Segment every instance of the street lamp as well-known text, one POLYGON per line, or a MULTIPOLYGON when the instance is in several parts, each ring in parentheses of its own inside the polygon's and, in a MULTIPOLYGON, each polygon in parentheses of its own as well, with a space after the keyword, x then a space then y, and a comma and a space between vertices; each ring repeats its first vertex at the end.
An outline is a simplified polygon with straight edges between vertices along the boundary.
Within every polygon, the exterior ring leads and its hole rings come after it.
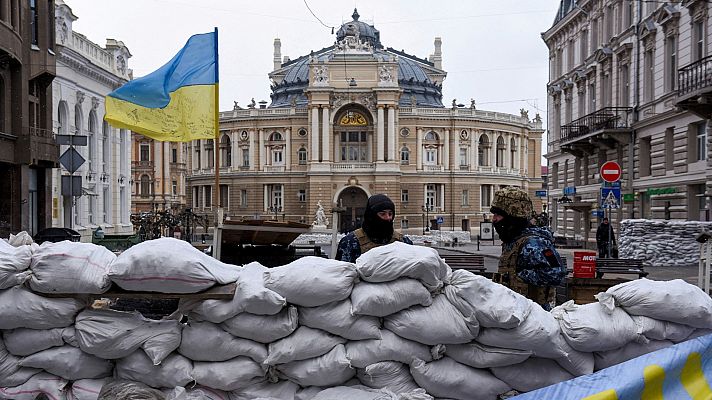
POLYGON ((425 233, 430 231, 429 225, 430 223, 429 216, 429 212, 433 211, 434 208, 432 204, 427 204, 421 207, 426 214, 426 220, 423 229, 423 235, 425 235, 425 233))
POLYGON ((278 204, 276 201, 274 205, 269 207, 268 210, 271 212, 269 213, 274 213, 274 220, 277 221, 278 221, 278 214, 282 212, 282 207, 278 205, 278 204))

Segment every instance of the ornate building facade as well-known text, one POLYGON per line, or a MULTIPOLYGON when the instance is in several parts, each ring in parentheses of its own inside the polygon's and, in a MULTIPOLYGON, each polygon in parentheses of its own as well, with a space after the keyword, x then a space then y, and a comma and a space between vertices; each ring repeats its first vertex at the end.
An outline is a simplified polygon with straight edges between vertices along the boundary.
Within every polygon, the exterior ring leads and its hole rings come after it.
POLYGON ((386 193, 397 204, 396 227, 407 233, 421 233, 427 224, 434 228, 471 231, 488 214, 494 190, 509 185, 525 188, 532 194, 541 187, 540 171, 542 123, 538 116, 531 120, 523 109, 520 116, 476 109, 474 100, 467 106, 452 101, 452 107, 443 107, 442 85, 447 73, 442 69, 441 39, 436 37, 434 51, 428 61, 382 45, 379 30, 360 20, 355 10, 353 20, 340 26, 333 45, 294 60, 282 59, 280 39, 274 41, 274 70, 268 74, 272 83, 272 104, 251 104, 245 110, 235 105, 234 110, 220 113, 220 137, 217 146, 210 140, 194 141, 188 145, 189 201, 195 211, 212 215, 215 167, 220 168, 220 187, 216 197, 229 219, 273 218, 312 223, 318 204, 340 212, 340 231, 347 231, 360 226, 367 197, 377 193, 386 193), (220 152, 220 166, 214 165, 215 149, 220 152))
POLYGON ((131 164, 132 202, 132 213, 136 213, 171 209, 177 212, 181 211, 187 206, 185 192, 186 174, 186 143, 160 142, 136 133, 132 133, 131 164))
POLYGON ((0 238, 24 230, 33 235, 52 224, 51 170, 58 164, 58 151, 52 128, 52 82, 56 75, 54 36, 54 1, 39 2, 35 1, 10 0, 0 2, 0 238))
MULTIPOLYGON (((73 175, 81 177, 82 196, 66 196, 61 189, 61 177, 70 173, 63 167, 54 170, 52 182, 53 211, 52 216, 53 226, 73 228, 81 234, 83 242, 91 240, 91 232, 99 227, 107 234, 133 234, 130 218, 130 159, 130 132, 123 129, 116 129, 104 121, 104 97, 109 93, 129 80, 132 74, 127 63, 131 54, 122 42, 109 38, 103 48, 72 29, 72 24, 77 18, 62 0, 56 0, 56 43, 58 75, 53 84, 53 106, 54 131, 62 135, 82 135, 87 137, 87 145, 74 147, 86 161, 73 175)), ((62 145, 60 151, 65 152, 69 146, 62 145)))
POLYGON ((547 154, 549 169, 549 197, 552 223, 557 235, 595 246, 595 230, 599 221, 592 212, 599 208, 601 182, 598 169, 607 161, 617 161, 622 167, 621 191, 622 195, 621 207, 613 211, 613 222, 626 218, 711 220, 709 200, 712 195, 712 158, 710 142, 710 127, 712 84, 708 77, 712 62, 710 55, 710 5, 708 1, 690 0, 663 2, 642 2, 615 0, 563 0, 552 27, 542 35, 549 49, 550 71, 548 106, 549 135, 547 154))

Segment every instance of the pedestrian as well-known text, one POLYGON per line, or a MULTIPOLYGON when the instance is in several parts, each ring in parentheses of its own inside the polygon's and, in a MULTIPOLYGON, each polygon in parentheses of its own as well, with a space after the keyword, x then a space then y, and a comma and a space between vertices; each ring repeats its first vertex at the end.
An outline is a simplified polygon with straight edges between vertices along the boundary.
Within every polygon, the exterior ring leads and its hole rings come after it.
POLYGON ((615 236, 613 232, 608 218, 603 218, 602 222, 597 229, 596 236, 597 247, 599 254, 599 258, 609 258, 609 256, 614 258, 618 255, 613 253, 618 251, 615 247, 615 236), (610 250, 610 256, 609 253, 609 248, 610 250))
POLYGON ((535 302, 548 311, 555 306, 556 288, 565 278, 567 273, 566 267, 554 246, 553 236, 549 228, 533 226, 530 222, 533 214, 533 205, 527 193, 517 187, 506 187, 496 192, 490 209, 494 227, 502 242, 502 252, 497 273, 494 277, 494 281, 504 285, 535 302))
POLYGON ((409 244, 413 244, 411 240, 397 232, 394 231, 393 224, 395 213, 395 205, 385 194, 377 194, 370 197, 367 202, 362 221, 361 227, 347 234, 339 243, 335 259, 353 263, 362 254, 373 248, 383 245, 399 241, 409 244))

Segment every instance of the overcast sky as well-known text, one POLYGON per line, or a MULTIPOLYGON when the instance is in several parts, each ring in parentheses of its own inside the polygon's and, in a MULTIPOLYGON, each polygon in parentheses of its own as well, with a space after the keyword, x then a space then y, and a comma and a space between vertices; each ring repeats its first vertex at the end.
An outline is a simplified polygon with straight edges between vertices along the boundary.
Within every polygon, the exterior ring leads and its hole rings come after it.
MULTIPOLYGON (((358 8, 360 20, 373 24, 379 30, 382 44, 425 59, 432 54, 434 37, 442 37, 443 68, 449 72, 443 86, 443 103, 448 107, 454 98, 468 106, 472 97, 480 109, 518 114, 521 108, 528 109, 531 119, 538 111, 546 121, 546 86, 548 71, 548 51, 540 35, 551 26, 560 0, 436 0, 358 0, 354 1, 306 0, 306 4, 325 25, 337 27, 350 20, 354 7, 358 8)), ((251 99, 271 101, 268 74, 273 68, 273 39, 281 38, 283 56, 288 55, 292 59, 333 44, 336 37, 312 15, 303 0, 262 1, 163 0, 64 0, 78 18, 72 29, 103 46, 107 37, 123 41, 133 55, 128 64, 136 77, 144 76, 164 64, 183 46, 190 35, 212 31, 217 26, 219 33, 220 80, 220 110, 230 110, 236 99, 243 108, 251 99)))

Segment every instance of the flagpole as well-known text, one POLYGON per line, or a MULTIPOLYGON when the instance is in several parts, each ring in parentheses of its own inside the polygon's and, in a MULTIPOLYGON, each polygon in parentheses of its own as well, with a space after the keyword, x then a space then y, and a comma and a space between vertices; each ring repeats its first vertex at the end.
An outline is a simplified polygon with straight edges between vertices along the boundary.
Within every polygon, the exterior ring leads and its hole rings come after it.
POLYGON ((215 156, 215 178, 214 199, 213 204, 217 205, 215 216, 215 227, 219 226, 222 221, 218 221, 219 211, 222 205, 220 203, 220 178, 219 174, 220 162, 219 131, 219 74, 218 51, 218 30, 216 26, 214 29, 215 34, 214 45, 215 69, 215 89, 214 98, 215 116, 214 114, 215 132, 214 146, 215 156))

